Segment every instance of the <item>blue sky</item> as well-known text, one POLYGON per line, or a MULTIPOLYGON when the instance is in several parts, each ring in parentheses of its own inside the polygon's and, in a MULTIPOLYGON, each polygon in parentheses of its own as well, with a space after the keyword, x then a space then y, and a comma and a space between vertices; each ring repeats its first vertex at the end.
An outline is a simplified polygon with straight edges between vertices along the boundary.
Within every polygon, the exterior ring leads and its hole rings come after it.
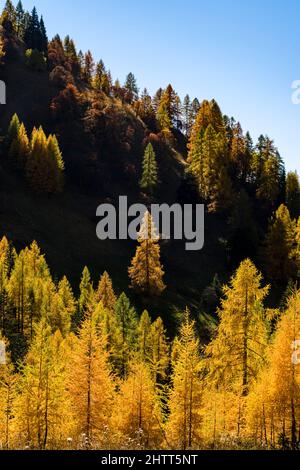
POLYGON ((49 37, 59 33, 62 37, 67 34, 74 38, 77 46, 83 50, 91 49, 95 59, 103 59, 107 67, 111 69, 113 77, 123 81, 130 70, 136 75, 140 89, 146 86, 151 93, 171 83, 182 98, 187 92, 192 97, 198 96, 198 100, 215 98, 225 114, 231 115, 241 122, 243 129, 250 131, 255 140, 261 132, 274 139, 289 170, 300 169, 299 161, 300 151, 298 143, 300 131, 300 105, 293 105, 291 99, 291 83, 300 78, 300 0, 146 0, 46 0, 40 1, 24 0, 24 6, 30 10, 35 3, 39 13, 43 13, 49 37))

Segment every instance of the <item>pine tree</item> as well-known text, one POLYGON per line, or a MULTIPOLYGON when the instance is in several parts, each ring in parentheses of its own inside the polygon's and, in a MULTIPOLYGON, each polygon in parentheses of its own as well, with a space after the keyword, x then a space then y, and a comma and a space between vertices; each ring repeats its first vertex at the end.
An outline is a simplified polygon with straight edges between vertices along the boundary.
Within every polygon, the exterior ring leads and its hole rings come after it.
POLYGON ((286 204, 292 218, 296 218, 300 217, 300 184, 299 177, 296 171, 294 172, 288 172, 286 179, 286 204))
POLYGON ((87 448, 94 447, 99 447, 107 445, 105 433, 109 423, 114 395, 114 384, 108 363, 109 355, 106 349, 106 342, 97 325, 96 319, 92 310, 80 327, 78 338, 75 338, 70 356, 70 360, 68 366, 69 375, 68 382, 68 391, 74 413, 73 419, 75 426, 75 438, 78 443, 83 435, 84 439, 83 445, 87 448))
POLYGON ((115 444, 119 448, 128 442, 129 448, 148 449, 155 449, 159 448, 163 440, 162 425, 162 416, 154 383, 152 379, 148 368, 144 363, 135 361, 131 364, 129 376, 125 382, 121 385, 119 393, 116 399, 112 421, 113 428, 115 432, 115 444))
POLYGON ((140 183, 140 187, 145 190, 151 192, 156 187, 158 182, 157 167, 156 156, 153 147, 151 143, 149 143, 146 148, 143 161, 143 172, 142 177, 140 183))
POLYGON ((199 448, 201 444, 201 419, 202 387, 200 377, 201 365, 199 353, 199 342, 194 332, 195 323, 190 320, 189 313, 190 312, 186 311, 184 320, 180 330, 180 335, 175 341, 173 346, 172 377, 172 387, 168 404, 170 413, 166 427, 167 437, 168 444, 174 449, 186 450, 199 448))
POLYGON ((267 275, 271 279, 278 282, 287 282, 290 277, 295 277, 297 273, 296 270, 296 265, 294 257, 295 243, 295 223, 291 220, 289 212, 286 206, 282 204, 277 210, 273 219, 270 224, 266 238, 263 253, 264 262, 267 275))
POLYGON ((47 52, 48 48, 48 39, 46 30, 43 18, 43 16, 42 15, 39 24, 40 39, 39 40, 39 50, 45 53, 47 52))
POLYGON ((25 13, 22 2, 23 1, 19 0, 16 7, 16 30, 18 37, 23 38, 23 37, 25 30, 25 13))
POLYGON ((272 140, 267 137, 260 136, 258 142, 253 158, 252 165, 252 170, 254 174, 256 189, 256 195, 258 200, 262 201, 267 208, 273 209, 280 195, 280 186, 282 178, 284 174, 284 166, 280 156, 272 140))
POLYGON ((190 97, 191 96, 187 95, 184 97, 183 106, 184 128, 185 135, 188 137, 189 137, 191 129, 192 123, 192 110, 190 97))
POLYGON ((237 123, 232 130, 232 136, 230 144, 230 158, 233 169, 234 176, 242 185, 246 184, 249 176, 250 170, 250 163, 249 154, 247 151, 247 142, 243 135, 243 132, 240 123, 237 123))
MULTIPOLYGON (((37 50, 41 52, 45 50, 45 43, 46 37, 41 35, 45 33, 45 29, 42 33, 41 28, 41 24, 37 12, 36 8, 34 7, 30 16, 28 24, 24 33, 24 40, 26 44, 28 49, 37 50)), ((43 27, 43 21, 42 24, 43 27)))
MULTIPOLYGON (((204 123, 202 127, 197 135, 191 137, 190 151, 188 159, 190 172, 194 175, 198 184, 200 196, 208 203, 208 211, 215 212, 224 209, 230 204, 232 197, 232 193, 231 182, 229 177, 228 162, 226 156, 226 143, 222 134, 217 134, 212 125, 209 123, 204 132, 204 123)), ((199 119, 196 126, 200 126, 200 121, 199 119)), ((193 132, 196 132, 194 128, 193 132)))
POLYGON ((102 91, 102 85, 103 77, 106 72, 104 63, 101 59, 96 65, 95 75, 93 81, 93 87, 98 91, 102 91))
POLYGON ((147 294, 156 295, 160 295, 166 287, 163 282, 163 278, 164 272, 160 260, 160 248, 158 242, 159 238, 157 234, 151 214, 147 211, 143 218, 138 238, 139 244, 129 270, 129 276, 131 280, 131 287, 136 290, 147 294))
POLYGON ((115 313, 120 334, 119 339, 120 343, 117 347, 116 353, 118 353, 116 360, 116 367, 121 377, 124 378, 127 376, 129 362, 136 348, 137 324, 137 316, 135 310, 131 305, 129 300, 125 293, 122 293, 115 304, 115 313))
POLYGON ((113 289, 112 281, 108 273, 105 271, 101 277, 99 283, 98 288, 96 294, 96 299, 99 303, 101 301, 104 308, 113 311, 115 305, 117 300, 116 296, 113 289))
POLYGON ((126 78, 126 80, 124 86, 125 89, 127 93, 126 94, 126 100, 130 103, 137 100, 138 98, 138 92, 139 92, 135 76, 134 77, 133 73, 129 73, 126 78))

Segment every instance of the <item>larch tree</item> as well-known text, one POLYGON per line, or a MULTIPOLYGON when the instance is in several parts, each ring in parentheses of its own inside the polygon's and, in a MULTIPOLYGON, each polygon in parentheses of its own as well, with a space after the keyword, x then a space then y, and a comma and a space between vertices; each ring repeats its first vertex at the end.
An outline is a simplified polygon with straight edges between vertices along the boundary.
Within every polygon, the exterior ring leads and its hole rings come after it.
POLYGON ((172 86, 169 84, 166 89, 162 93, 159 102, 157 110, 157 119, 163 132, 168 136, 170 135, 170 131, 174 126, 177 106, 177 102, 176 98, 177 96, 172 86))
POLYGON ((166 427, 166 432, 168 444, 174 449, 186 450, 199 448, 201 445, 201 417, 202 395, 201 372, 201 365, 199 347, 199 341, 196 337, 195 330, 195 323, 190 318, 187 310, 181 327, 179 336, 175 341, 173 347, 172 374, 171 378, 172 384, 168 405, 170 412, 166 427))
POLYGON ((41 126, 39 129, 34 128, 31 139, 31 150, 26 165, 26 176, 30 185, 34 191, 42 193, 44 192, 49 194, 56 193, 62 190, 63 184, 63 177, 64 165, 62 157, 56 137, 52 134, 47 138, 41 126))
POLYGON ((49 312, 49 301, 51 294, 49 287, 52 283, 50 272, 44 257, 41 253, 37 243, 33 242, 30 247, 22 250, 16 258, 11 273, 8 285, 8 292, 13 308, 18 332, 26 336, 32 337, 34 322, 39 321, 44 314, 45 318, 49 312))
POLYGON ((299 367, 300 361, 299 349, 300 327, 300 291, 294 288, 286 301, 286 308, 279 318, 271 345, 266 356, 266 366, 257 383, 249 397, 249 424, 249 430, 259 444, 270 448, 297 449, 299 444, 300 418, 300 371, 299 367))
POLYGON ((138 247, 129 269, 129 276, 131 280, 131 286, 134 290, 151 295, 159 295, 164 291, 166 287, 163 281, 164 272, 161 264, 160 257, 159 237, 158 237, 151 214, 147 210, 144 215, 140 230, 138 237, 139 246, 138 247))
POLYGON ((50 311, 49 316, 51 322, 51 326, 54 332, 58 329, 64 338, 70 331, 72 322, 72 321, 77 309, 77 304, 70 284, 65 275, 62 280, 59 282, 57 288, 55 285, 49 308, 50 311))
POLYGON ((104 308, 109 309, 107 310, 113 311, 115 305, 117 300, 113 287, 112 281, 108 273, 105 271, 101 277, 98 286, 96 294, 96 299, 99 303, 101 301, 104 308))
POLYGON ((93 75, 94 75, 95 64, 94 61, 91 51, 88 51, 84 56, 83 78, 83 79, 89 86, 91 84, 93 75))
POLYGON ((121 383, 120 390, 115 401, 114 412, 112 420, 113 428, 115 432, 115 444, 120 448, 158 449, 163 441, 162 414, 154 383, 149 370, 145 363, 139 361, 135 361, 131 364, 129 374, 125 382, 121 383))
POLYGON ((142 177, 140 183, 140 187, 145 190, 150 192, 150 193, 154 190, 157 185, 158 181, 158 176, 156 156, 153 147, 151 143, 149 143, 146 148, 143 161, 143 168, 142 177))
POLYGON ((277 210, 269 226, 265 241, 263 253, 264 263, 266 272, 269 278, 277 282, 287 282, 291 278, 295 277, 297 273, 295 257, 295 223, 291 220, 288 208, 282 204, 277 210))
POLYGON ((8 450, 13 448, 14 440, 14 414, 15 386, 17 378, 15 373, 13 364, 11 363, 10 356, 8 352, 8 342, 0 335, 0 340, 5 346, 5 357, 1 357, 0 368, 0 440, 2 449, 8 450))
POLYGON ((17 114, 16 113, 13 115, 8 128, 7 136, 6 140, 9 148, 10 146, 14 140, 18 138, 19 129, 21 124, 19 118, 17 114))
POLYGON ((9 320, 8 316, 10 309, 10 305, 8 293, 8 284, 12 266, 16 255, 15 250, 13 249, 11 244, 6 237, 3 237, 0 242, 0 327, 4 336, 6 333, 6 329, 8 320, 9 320))
POLYGON ((90 274, 89 269, 85 266, 83 270, 80 285, 80 294, 78 304, 79 314, 81 319, 82 319, 86 310, 93 298, 93 286, 90 274))
POLYGON ((67 387, 74 412, 73 420, 75 425, 74 436, 78 446, 82 445, 87 448, 96 447, 98 448, 107 444, 106 439, 106 431, 109 423, 114 395, 114 385, 113 380, 109 366, 109 354, 106 348, 106 340, 98 326, 93 310, 86 317, 81 326, 79 332, 79 336, 74 339, 74 343, 72 348, 68 365, 69 374, 67 387), (84 439, 82 443, 82 436, 84 439))
POLYGON ((234 391, 237 395, 243 397, 247 396, 251 384, 256 378, 264 363, 264 353, 267 343, 268 327, 263 304, 269 288, 261 286, 262 276, 250 260, 246 259, 242 262, 231 280, 229 285, 224 287, 224 297, 218 310, 219 322, 215 338, 211 342, 206 349, 209 378, 217 388, 234 391))
POLYGON ((23 123, 21 123, 19 128, 17 137, 12 140, 9 150, 9 158, 13 160, 14 165, 20 170, 24 170, 28 159, 30 154, 30 144, 26 129, 23 123))
POLYGON ((51 328, 44 319, 35 328, 35 335, 30 348, 20 372, 20 377, 17 384, 18 394, 16 401, 16 421, 17 431, 22 440, 22 446, 27 446, 32 449, 44 450, 63 446, 68 434, 66 426, 70 419, 65 386, 65 355, 62 338, 59 333, 51 337, 51 328), (62 434, 65 429, 66 434, 62 434))
POLYGON ((50 135, 47 142, 48 160, 48 176, 47 187, 44 189, 49 193, 57 193, 62 191, 64 182, 63 173, 65 168, 63 159, 56 136, 54 135, 50 135))

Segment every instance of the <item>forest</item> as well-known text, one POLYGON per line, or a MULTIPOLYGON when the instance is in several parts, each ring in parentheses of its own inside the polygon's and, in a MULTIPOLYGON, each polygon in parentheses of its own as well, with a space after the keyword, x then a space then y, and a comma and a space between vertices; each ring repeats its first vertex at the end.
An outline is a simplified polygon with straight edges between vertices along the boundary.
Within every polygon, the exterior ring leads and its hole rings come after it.
POLYGON ((96 63, 91 51, 78 51, 71 36, 48 38, 43 15, 7 0, 0 21, 0 78, 7 85, 7 104, 0 107, 0 344, 5 344, 6 360, 0 360, 0 450, 136 450, 153 449, 300 450, 300 182, 297 172, 286 172, 284 162, 273 140, 263 133, 255 143, 237 120, 222 113, 217 101, 185 96, 182 100, 170 84, 150 96, 147 89, 139 90, 136 77, 131 71, 123 84, 113 76, 102 60, 96 63), (100 202, 114 202, 125 193, 131 202, 154 203, 205 204, 205 247, 198 253, 186 253, 183 242, 162 240, 149 211, 144 214, 137 241, 103 242, 96 239, 96 208, 100 202))

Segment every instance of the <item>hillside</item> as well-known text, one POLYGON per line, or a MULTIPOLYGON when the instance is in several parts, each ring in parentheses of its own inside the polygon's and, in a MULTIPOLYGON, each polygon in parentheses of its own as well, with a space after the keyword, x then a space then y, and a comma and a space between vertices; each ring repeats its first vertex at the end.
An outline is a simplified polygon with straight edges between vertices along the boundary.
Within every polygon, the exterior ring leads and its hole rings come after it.
POLYGON ((111 74, 107 64, 94 58, 91 50, 80 52, 71 36, 48 38, 46 24, 35 8, 29 14, 20 0, 16 6, 7 0, 0 18, 0 78, 7 86, 7 104, 0 107, 0 449, 53 450, 140 450, 168 449, 190 451, 223 449, 300 450, 300 353, 300 181, 297 171, 286 173, 284 160, 271 137, 261 134, 255 143, 236 118, 224 115, 215 99, 208 100, 179 95, 170 83, 151 96, 147 89, 139 90, 137 77, 130 71, 123 84, 111 74), (139 203, 140 221, 115 219, 126 214, 118 208, 119 196, 128 196, 128 206, 139 203), (173 211, 170 228, 156 218, 152 204, 161 204, 173 211), (200 241, 204 213, 204 246, 189 252, 185 242, 200 241), (123 239, 126 228, 132 235, 133 224, 137 240, 123 239), (101 229, 97 207, 105 205, 101 229), (179 221, 185 204, 190 208, 179 221))
MULTIPOLYGON (((65 166, 65 187, 62 194, 36 194, 31 191, 21 175, 12 168, 8 158, 8 149, 3 145, 1 159, 1 200, 2 230, 19 250, 36 240, 45 254, 54 277, 61 278, 65 273, 77 293, 83 266, 88 265, 95 284, 105 269, 111 274, 117 292, 127 291, 139 310, 146 307, 155 316, 160 314, 173 331, 176 321, 176 313, 188 306, 196 317, 200 317, 199 329, 206 335, 209 330, 210 314, 214 316, 220 292, 211 291, 210 285, 218 278, 219 285, 227 281, 242 259, 249 256, 260 264, 260 242, 273 209, 284 200, 281 172, 274 183, 279 190, 260 186, 250 180, 253 176, 249 158, 258 158, 251 148, 251 137, 247 134, 243 137, 238 123, 221 114, 217 104, 212 102, 212 117, 215 129, 222 128, 225 121, 229 148, 238 155, 228 157, 241 159, 229 162, 232 167, 228 170, 232 194, 226 194, 227 181, 210 181, 211 175, 207 177, 208 192, 219 185, 219 202, 197 193, 197 174, 187 172, 188 164, 187 155, 193 155, 193 141, 201 114, 210 113, 208 102, 204 101, 200 110, 196 99, 190 104, 182 104, 182 111, 178 111, 179 98, 170 85, 166 91, 159 90, 152 100, 145 90, 138 98, 134 75, 128 74, 128 82, 123 88, 117 81, 113 86, 110 74, 101 61, 95 66, 90 52, 76 56, 74 42, 68 37, 63 41, 57 36, 47 45, 47 54, 37 51, 34 58, 27 59, 28 44, 11 27, 10 23, 3 21, 1 28, 6 52, 0 71, 0 77, 7 85, 7 104, 1 107, 0 126, 4 140, 12 115, 17 114, 30 136, 32 128, 41 126, 47 134, 55 134, 61 148, 65 166), (205 202, 208 209, 205 220, 205 248, 198 252, 185 252, 184 243, 172 240, 161 242, 161 256, 165 271, 167 288, 161 297, 148 299, 136 295, 129 288, 128 267, 135 251, 135 243, 116 241, 99 242, 96 237, 96 209, 101 202, 118 202, 119 195, 127 195, 130 203, 186 203, 205 202), (159 183, 153 195, 148 195, 139 187, 144 150, 149 141, 154 146, 159 172, 159 183), (199 112, 197 119, 191 114, 194 105, 199 112), (237 154, 245 144, 245 154, 237 154), (187 105, 190 111, 186 114, 187 105)), ((279 300, 284 289, 281 284, 272 290, 271 306, 279 300)), ((262 174, 260 185, 269 180, 262 174)))
MULTIPOLYGON (((222 281, 227 279, 225 249, 220 241, 224 219, 212 216, 207 218, 205 248, 200 252, 185 252, 184 243, 174 241, 164 242, 162 246, 162 260, 166 274, 167 289, 161 298, 143 301, 128 290, 129 280, 127 270, 135 250, 135 243, 116 241, 100 242, 96 237, 96 209, 102 201, 118 201, 118 196, 126 194, 130 202, 144 202, 148 200, 140 193, 137 183, 141 169, 144 141, 150 137, 157 145, 160 184, 154 201, 172 203, 183 200, 186 196, 181 189, 185 166, 185 138, 180 132, 174 133, 173 148, 159 141, 157 137, 136 114, 130 106, 118 100, 100 94, 101 122, 97 130, 101 136, 101 153, 89 142, 79 140, 77 128, 70 130, 67 123, 54 119, 50 110, 51 101, 61 92, 49 79, 49 71, 32 71, 26 64, 23 56, 25 47, 23 42, 9 36, 12 49, 1 72, 1 77, 7 84, 7 105, 1 107, 0 127, 4 136, 12 116, 16 112, 29 130, 40 125, 49 133, 56 132, 62 147, 66 166, 66 185, 63 194, 47 196, 33 194, 22 178, 9 167, 4 149, 2 153, 1 176, 1 229, 19 251, 35 239, 45 254, 54 277, 61 278, 65 273, 77 293, 83 266, 88 265, 96 285, 101 274, 107 269, 113 279, 116 290, 120 293, 124 290, 130 294, 138 308, 147 307, 154 316, 161 315, 173 330, 176 313, 189 306, 197 317, 201 309, 202 292, 212 281, 217 273, 222 281)), ((82 98, 89 101, 95 98, 80 81, 82 98)), ((84 129, 78 122, 80 137, 84 139, 84 129)), ((202 318, 206 327, 208 317, 203 313, 202 318)))

